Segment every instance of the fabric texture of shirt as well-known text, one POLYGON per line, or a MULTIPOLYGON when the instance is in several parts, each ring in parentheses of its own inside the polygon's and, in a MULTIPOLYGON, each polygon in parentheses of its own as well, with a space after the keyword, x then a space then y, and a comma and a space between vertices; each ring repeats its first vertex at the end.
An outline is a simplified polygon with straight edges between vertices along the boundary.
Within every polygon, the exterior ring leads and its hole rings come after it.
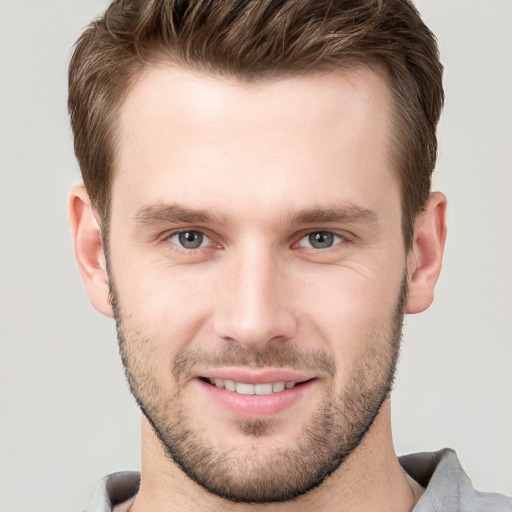
MULTIPOLYGON (((454 451, 450 449, 446 449, 436 452, 420 453, 407 455, 399 458, 400 464, 411 477, 426 489, 412 512, 512 512, 512 498, 496 493, 485 493, 475 490, 470 480, 463 470, 454 451)), ((139 472, 119 472, 110 475, 101 480, 95 490, 92 499, 84 512, 121 512, 127 509, 129 503, 138 491, 140 480, 139 472)))

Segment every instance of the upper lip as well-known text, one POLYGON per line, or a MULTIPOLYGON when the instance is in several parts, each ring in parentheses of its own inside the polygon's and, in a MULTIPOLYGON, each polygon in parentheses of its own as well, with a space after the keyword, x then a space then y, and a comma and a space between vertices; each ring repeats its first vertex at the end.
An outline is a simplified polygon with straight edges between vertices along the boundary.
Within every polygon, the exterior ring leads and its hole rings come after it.
POLYGON ((303 382, 311 379, 317 376, 312 374, 290 369, 281 368, 271 369, 261 369, 233 368, 220 368, 207 370, 196 375, 197 378, 214 379, 231 380, 236 382, 256 385, 257 384, 280 382, 303 382))

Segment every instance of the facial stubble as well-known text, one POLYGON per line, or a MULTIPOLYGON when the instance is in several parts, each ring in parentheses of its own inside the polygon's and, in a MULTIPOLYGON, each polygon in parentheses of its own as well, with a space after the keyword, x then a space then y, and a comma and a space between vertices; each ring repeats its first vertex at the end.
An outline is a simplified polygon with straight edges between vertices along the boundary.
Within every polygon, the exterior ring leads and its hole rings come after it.
POLYGON ((333 357, 323 352, 301 352, 287 344, 270 345, 263 352, 249 353, 240 346, 231 345, 219 354, 183 348, 175 358, 171 374, 174 392, 170 396, 157 379, 157 362, 151 358, 152 339, 147 339, 133 328, 127 329, 124 314, 120 306, 114 284, 110 275, 111 299, 115 315, 120 352, 131 391, 170 459, 190 478, 210 493, 233 502, 268 503, 292 500, 321 485, 360 445, 373 423, 392 388, 399 351, 408 281, 404 277, 396 306, 387 323, 381 330, 369 334, 343 390, 335 390, 336 366, 333 357), (199 363, 208 366, 267 367, 283 367, 316 370, 323 376, 323 398, 302 429, 300 436, 286 447, 273 446, 264 453, 260 443, 276 433, 275 420, 239 419, 234 422, 239 433, 244 435, 247 442, 242 446, 213 444, 204 438, 182 397, 183 381, 199 363))

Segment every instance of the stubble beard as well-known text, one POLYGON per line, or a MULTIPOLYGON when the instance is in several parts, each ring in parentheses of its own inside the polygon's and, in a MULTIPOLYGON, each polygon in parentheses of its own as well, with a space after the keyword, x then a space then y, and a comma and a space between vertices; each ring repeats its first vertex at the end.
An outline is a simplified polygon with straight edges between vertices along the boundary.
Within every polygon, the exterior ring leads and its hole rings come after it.
POLYGON ((127 332, 115 289, 111 280, 111 297, 114 308, 120 351, 130 389, 141 410, 151 425, 169 458, 190 478, 210 493, 233 502, 248 503, 269 503, 293 500, 322 484, 358 447, 371 427, 392 387, 399 353, 407 287, 404 277, 399 298, 387 324, 380 330, 369 334, 344 389, 335 391, 334 380, 336 369, 334 358, 322 352, 301 353, 287 344, 269 346, 263 353, 249 353, 239 346, 231 346, 222 353, 206 354, 202 351, 182 350, 175 359, 172 371, 175 393, 170 397, 157 380, 156 361, 151 359, 151 340, 132 330, 127 332), (316 368, 328 377, 323 379, 323 398, 302 429, 300 436, 286 447, 274 446, 263 453, 260 443, 270 438, 276 430, 273 419, 238 419, 235 423, 239 433, 246 435, 247 442, 242 446, 213 444, 203 437, 197 426, 197 419, 190 414, 182 397, 181 377, 200 362, 218 366, 261 367, 316 368))

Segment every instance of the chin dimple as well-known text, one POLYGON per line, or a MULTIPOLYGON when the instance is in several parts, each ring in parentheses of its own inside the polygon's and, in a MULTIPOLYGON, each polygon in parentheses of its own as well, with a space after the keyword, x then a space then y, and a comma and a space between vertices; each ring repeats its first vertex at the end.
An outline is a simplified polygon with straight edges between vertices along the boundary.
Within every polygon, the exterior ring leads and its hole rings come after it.
POLYGON ((296 385, 296 382, 292 381, 287 382, 281 381, 271 383, 251 384, 236 382, 231 380, 217 379, 208 379, 209 383, 219 388, 245 395, 267 395, 280 392, 292 388, 296 385))

